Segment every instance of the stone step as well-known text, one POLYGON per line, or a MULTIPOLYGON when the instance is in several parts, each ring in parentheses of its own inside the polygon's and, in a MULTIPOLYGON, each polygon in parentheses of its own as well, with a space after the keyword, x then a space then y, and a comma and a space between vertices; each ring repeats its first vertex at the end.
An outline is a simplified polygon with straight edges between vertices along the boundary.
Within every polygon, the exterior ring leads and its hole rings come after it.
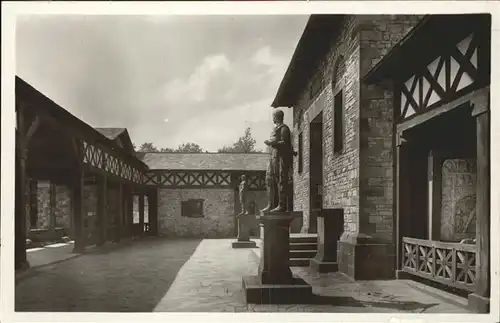
POLYGON ((289 259, 289 266, 292 267, 308 267, 310 263, 310 258, 292 258, 294 259, 289 259))
POLYGON ((317 243, 317 235, 304 235, 296 234, 298 235, 292 234, 290 236, 290 243, 317 243))
POLYGON ((312 258, 316 255, 317 251, 318 250, 290 250, 289 254, 289 258, 291 259, 304 258, 312 258))
POLYGON ((314 243, 310 242, 311 243, 290 243, 290 250, 317 250, 317 244, 315 241, 314 243))

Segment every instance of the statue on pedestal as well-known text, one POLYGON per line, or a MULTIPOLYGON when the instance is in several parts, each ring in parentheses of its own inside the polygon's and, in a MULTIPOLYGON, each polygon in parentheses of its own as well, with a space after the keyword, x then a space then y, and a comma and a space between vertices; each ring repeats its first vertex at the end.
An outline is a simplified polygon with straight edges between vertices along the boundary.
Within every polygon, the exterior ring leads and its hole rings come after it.
POLYGON ((288 200, 292 197, 291 185, 293 173, 292 170, 294 153, 291 141, 291 133, 289 127, 284 122, 284 113, 280 110, 275 110, 273 114, 273 123, 276 125, 272 132, 270 139, 264 142, 270 151, 270 158, 266 174, 266 180, 268 199, 268 206, 260 211, 264 212, 279 212, 290 211, 288 200))
POLYGON ((246 203, 247 201, 248 183, 246 180, 246 176, 242 174, 239 189, 239 199, 241 207, 241 211, 239 215, 238 216, 245 216, 249 214, 246 203))

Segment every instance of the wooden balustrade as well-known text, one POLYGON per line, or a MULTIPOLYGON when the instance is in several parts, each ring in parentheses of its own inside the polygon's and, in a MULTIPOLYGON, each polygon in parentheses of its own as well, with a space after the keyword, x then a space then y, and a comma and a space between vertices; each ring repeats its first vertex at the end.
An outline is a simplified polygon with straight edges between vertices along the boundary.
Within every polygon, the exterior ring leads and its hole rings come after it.
POLYGON ((476 258, 477 248, 475 244, 464 244, 425 240, 413 238, 404 237, 402 250, 403 268, 405 272, 441 283, 452 287, 471 291, 475 291, 476 277, 476 258))

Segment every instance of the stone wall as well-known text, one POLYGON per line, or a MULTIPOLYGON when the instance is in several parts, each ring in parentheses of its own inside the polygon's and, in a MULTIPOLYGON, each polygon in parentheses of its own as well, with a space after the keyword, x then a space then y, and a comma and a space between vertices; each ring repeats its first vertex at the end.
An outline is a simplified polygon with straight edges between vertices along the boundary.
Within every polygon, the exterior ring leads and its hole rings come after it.
POLYGON ((49 229, 49 223, 50 215, 52 211, 50 204, 50 181, 38 181, 36 186, 37 188, 37 219, 36 224, 34 223, 31 224, 31 229, 49 229))
POLYGON ((31 229, 49 229, 50 216, 53 212, 55 216, 55 227, 70 229, 71 209, 71 191, 68 187, 60 185, 55 185, 55 207, 53 210, 50 204, 50 182, 46 181, 37 181, 37 221, 35 226, 34 222, 31 226, 31 229))
POLYGON ((477 177, 476 160, 454 159, 449 159, 444 161, 442 169, 442 197, 441 220, 441 240, 448 241, 458 242, 463 239, 470 238, 474 239, 476 236, 476 217, 475 213, 476 205, 476 183, 477 177))
POLYGON ((345 211, 345 230, 352 231, 356 230, 355 220, 357 216, 358 190, 357 169, 359 165, 359 157, 356 139, 358 111, 359 65, 359 44, 357 37, 351 38, 356 22, 355 17, 348 17, 344 23, 341 34, 333 44, 328 54, 316 65, 314 76, 310 78, 303 90, 298 103, 294 108, 295 119, 294 128, 295 149, 297 150, 299 133, 302 132, 303 140, 303 171, 301 175, 297 173, 298 161, 296 157, 294 164, 294 209, 303 211, 303 232, 307 231, 310 225, 309 220, 309 192, 310 146, 309 137, 311 117, 308 112, 318 108, 323 110, 323 208, 343 207, 345 211), (343 89, 345 106, 344 115, 345 134, 344 143, 344 149, 340 154, 333 156, 333 129, 332 124, 333 98, 339 89, 343 89), (323 79, 324 88, 316 98, 310 99, 309 90, 314 78, 319 76, 323 79), (303 114, 301 125, 297 125, 298 114, 303 114), (334 70, 338 70, 335 80, 333 80, 334 70), (339 65, 345 67, 339 69, 339 65))
POLYGON ((56 207, 55 211, 56 221, 56 227, 67 228, 69 229, 71 224, 70 223, 72 209, 71 208, 71 190, 66 186, 56 185, 56 207))
POLYGON ((159 234, 171 237, 192 237, 215 238, 226 238, 235 236, 235 190, 231 189, 159 189, 158 198, 158 204, 159 234), (181 202, 189 199, 204 199, 203 206, 204 218, 181 217, 181 202))
MULTIPOLYGON (((367 86, 360 81, 364 75, 396 44, 417 24, 422 16, 396 15, 359 16, 347 16, 339 33, 331 31, 332 39, 330 51, 319 59, 316 66, 311 66, 313 73, 302 89, 299 101, 294 108, 294 139, 301 131, 303 138, 303 174, 297 174, 297 158, 295 162, 295 209, 304 211, 303 232, 309 229, 309 175, 310 160, 309 125, 318 110, 323 110, 323 182, 323 208, 344 208, 344 231, 339 248, 339 270, 356 279, 388 278, 394 276, 393 223, 394 218, 393 179, 394 125, 393 95, 391 86, 367 86), (334 96, 343 90, 343 149, 337 153, 333 152, 333 120, 334 96), (319 77, 323 80, 324 88, 312 101, 309 96, 311 85, 319 77), (304 116, 299 125, 300 114, 304 116)), ((295 139, 295 150, 299 144, 295 139)))
MULTIPOLYGON (((393 92, 391 86, 367 86, 361 82, 360 87, 359 143, 360 147, 360 162, 361 166, 359 174, 360 182, 359 231, 382 243, 392 243, 393 235, 394 206, 393 193, 393 152, 393 137, 394 117, 393 92)), ((422 16, 408 15, 369 15, 358 17, 359 42, 361 58, 359 68, 361 77, 370 71, 390 50, 396 44, 417 24, 422 16)))

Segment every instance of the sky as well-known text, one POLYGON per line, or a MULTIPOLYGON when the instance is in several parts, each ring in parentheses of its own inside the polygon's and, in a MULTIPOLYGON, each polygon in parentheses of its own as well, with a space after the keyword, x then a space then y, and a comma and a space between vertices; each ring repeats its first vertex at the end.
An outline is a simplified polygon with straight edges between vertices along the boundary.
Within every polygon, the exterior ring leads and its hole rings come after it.
MULTIPOLYGON (((251 127, 258 149, 264 149, 263 141, 269 137, 272 127, 272 102, 308 19, 306 15, 250 16, 160 16, 72 15, 44 16, 39 15, 18 17, 16 28, 16 74, 45 95, 77 117, 94 127, 126 127, 134 143, 138 146, 145 142, 151 142, 158 148, 176 148, 181 143, 194 142, 210 152, 232 144, 243 134, 246 127, 251 127)), ((292 110, 283 107, 285 122, 290 125, 292 110)))

